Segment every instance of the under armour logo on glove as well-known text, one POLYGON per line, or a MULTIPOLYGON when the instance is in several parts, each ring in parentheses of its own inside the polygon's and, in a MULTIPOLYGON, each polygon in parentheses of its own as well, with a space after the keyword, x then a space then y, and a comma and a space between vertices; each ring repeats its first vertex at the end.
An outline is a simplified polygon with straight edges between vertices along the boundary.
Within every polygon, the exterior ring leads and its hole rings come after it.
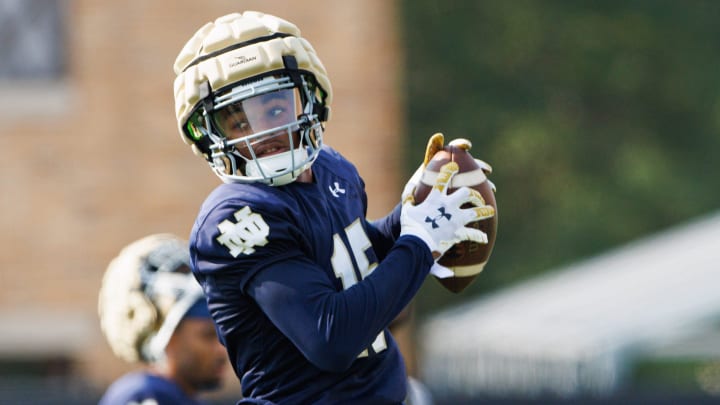
POLYGON ((438 220, 442 218, 449 220, 453 217, 452 216, 451 214, 445 212, 445 207, 439 207, 438 210, 440 214, 433 218, 429 217, 430 216, 426 217, 425 222, 428 223, 428 222, 432 224, 432 228, 434 229, 440 227, 437 223, 438 220))
POLYGON ((400 221, 401 225, 401 235, 412 235, 421 239, 429 248, 436 260, 456 243, 462 241, 473 241, 479 243, 488 243, 487 235, 481 230, 466 226, 471 223, 491 216, 495 213, 488 210, 480 193, 468 187, 461 187, 448 195, 448 185, 451 179, 459 170, 457 163, 451 162, 442 166, 432 189, 424 201, 417 205, 413 205, 413 200, 409 199, 403 204, 400 221), (471 204, 471 208, 460 208, 467 203, 471 204))

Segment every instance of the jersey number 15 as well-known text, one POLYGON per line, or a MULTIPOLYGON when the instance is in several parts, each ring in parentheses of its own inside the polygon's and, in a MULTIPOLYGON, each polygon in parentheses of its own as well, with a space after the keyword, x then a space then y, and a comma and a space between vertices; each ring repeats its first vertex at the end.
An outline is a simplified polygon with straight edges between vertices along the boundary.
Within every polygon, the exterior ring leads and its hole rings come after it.
MULTIPOLYGON (((339 234, 335 234, 333 237, 334 244, 333 255, 331 260, 334 272, 341 281, 345 290, 358 282, 358 275, 353 264, 353 258, 361 279, 367 277, 378 266, 377 262, 370 263, 366 251, 372 247, 371 242, 358 219, 344 229, 349 244, 350 252, 339 234)), ((375 353, 379 353, 387 348, 384 331, 381 331, 372 344, 372 349, 375 353)), ((367 357, 370 351, 366 349, 357 357, 367 357)))

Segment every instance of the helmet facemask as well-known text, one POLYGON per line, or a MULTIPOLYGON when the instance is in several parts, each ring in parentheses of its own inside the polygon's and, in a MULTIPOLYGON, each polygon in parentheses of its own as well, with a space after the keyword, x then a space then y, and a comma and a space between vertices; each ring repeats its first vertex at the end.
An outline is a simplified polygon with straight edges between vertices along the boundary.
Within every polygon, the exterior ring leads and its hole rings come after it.
POLYGON ((184 129, 186 135, 204 154, 214 172, 225 182, 260 183, 276 186, 287 184, 293 181, 303 172, 308 169, 317 156, 322 145, 322 116, 324 109, 316 92, 317 87, 310 76, 294 72, 270 75, 230 86, 207 95, 190 117, 184 129))
POLYGON ((168 252, 151 252, 155 254, 162 254, 166 257, 161 258, 165 262, 152 263, 153 256, 148 256, 146 264, 140 271, 140 288, 157 309, 158 313, 158 319, 157 330, 144 339, 140 348, 142 358, 148 361, 159 361, 165 358, 165 349, 173 333, 190 307, 202 297, 202 289, 189 271, 189 258, 182 256, 187 256, 187 250, 171 252, 169 247, 164 247, 168 252))

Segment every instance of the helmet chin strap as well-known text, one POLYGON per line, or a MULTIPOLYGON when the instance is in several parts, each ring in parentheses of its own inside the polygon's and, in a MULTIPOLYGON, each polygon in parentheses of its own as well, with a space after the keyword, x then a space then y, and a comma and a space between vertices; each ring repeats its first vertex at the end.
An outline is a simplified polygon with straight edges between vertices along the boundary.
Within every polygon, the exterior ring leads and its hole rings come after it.
POLYGON ((269 156, 247 161, 246 166, 247 175, 254 177, 271 178, 276 173, 290 170, 287 174, 272 178, 272 185, 278 186, 287 184, 295 180, 300 173, 307 168, 304 166, 292 172, 295 162, 303 162, 307 160, 308 156, 307 152, 303 146, 290 151, 284 152, 269 156))

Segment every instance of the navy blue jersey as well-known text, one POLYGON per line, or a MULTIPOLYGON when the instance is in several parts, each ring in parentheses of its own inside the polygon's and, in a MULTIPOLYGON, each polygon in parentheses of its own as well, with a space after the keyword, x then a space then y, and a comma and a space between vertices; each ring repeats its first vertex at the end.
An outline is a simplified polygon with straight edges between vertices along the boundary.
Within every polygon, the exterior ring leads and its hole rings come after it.
POLYGON ((227 183, 214 190, 202 206, 190 238, 190 248, 194 274, 203 287, 221 341, 226 347, 235 371, 240 378, 244 397, 284 404, 316 403, 367 404, 400 403, 406 395, 406 374, 402 357, 395 342, 386 327, 410 301, 422 284, 433 262, 430 251, 419 238, 407 235, 398 239, 400 206, 384 219, 373 224, 365 219, 367 204, 364 184, 354 166, 329 147, 324 147, 313 166, 314 183, 291 183, 280 188, 257 184, 227 183))
POLYGON ((177 384, 165 378, 147 373, 143 372, 133 372, 125 375, 114 382, 107 390, 97 405, 125 405, 133 403, 139 404, 146 403, 152 403, 148 400, 154 400, 153 404, 162 405, 202 405, 202 402, 194 398, 188 397, 180 388, 177 384))

